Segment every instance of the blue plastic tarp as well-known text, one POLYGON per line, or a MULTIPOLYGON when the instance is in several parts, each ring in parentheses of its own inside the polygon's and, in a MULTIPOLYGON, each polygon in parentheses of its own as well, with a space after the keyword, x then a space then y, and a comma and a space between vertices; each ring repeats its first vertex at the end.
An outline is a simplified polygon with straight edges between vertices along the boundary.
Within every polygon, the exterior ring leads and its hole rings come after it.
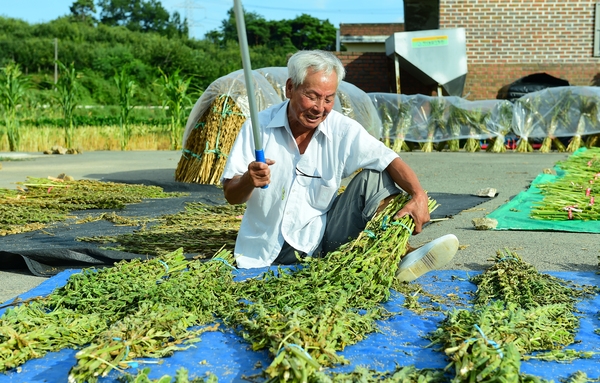
MULTIPOLYGON (((441 306, 442 311, 429 311, 421 315, 403 308, 404 296, 394 291, 390 300, 383 305, 390 311, 397 314, 388 319, 378 322, 380 332, 371 334, 364 340, 339 353, 349 360, 350 364, 332 369, 339 372, 349 372, 360 366, 380 371, 392 371, 398 366, 414 365, 418 368, 444 368, 448 363, 443 352, 427 346, 429 342, 424 336, 436 329, 440 321, 445 319, 446 311, 454 307, 441 306)), ((258 374, 270 364, 271 359, 266 351, 252 351, 247 343, 232 331, 221 327, 218 331, 201 334, 201 340, 188 350, 175 352, 173 356, 160 359, 143 359, 150 364, 140 363, 139 367, 150 367, 152 371, 149 378, 156 379, 164 375, 174 376, 176 371, 183 367, 189 370, 191 377, 201 377, 210 372, 216 375, 221 383, 246 381, 242 377, 258 374)), ((581 351, 592 351, 598 353, 589 359, 580 359, 570 363, 531 361, 522 362, 522 372, 557 382, 579 370, 596 379, 600 374, 600 336, 593 331, 600 328, 599 310, 600 297, 581 301, 577 307, 581 320, 575 343, 568 348, 581 351)), ((40 359, 31 360, 22 365, 19 370, 12 370, 0 375, 0 383, 17 383, 66 382, 70 368, 76 363, 75 356, 76 350, 65 349, 58 352, 50 353, 40 359)), ((417 281, 427 293, 443 296, 454 294, 458 297, 458 303, 454 303, 456 308, 471 308, 469 300, 477 287, 468 280, 475 272, 451 271, 433 271, 423 276, 417 281)), ((20 296, 21 299, 49 294, 52 290, 65 284, 71 274, 80 270, 67 270, 45 281, 37 287, 20 296)), ((549 272, 549 274, 582 285, 599 285, 600 276, 591 272, 549 272)), ((113 370, 107 378, 101 378, 99 382, 116 382, 121 373, 113 370)), ((237 278, 244 279, 263 271, 242 271, 237 278)), ((131 368, 127 371, 135 374, 135 369, 131 368)))

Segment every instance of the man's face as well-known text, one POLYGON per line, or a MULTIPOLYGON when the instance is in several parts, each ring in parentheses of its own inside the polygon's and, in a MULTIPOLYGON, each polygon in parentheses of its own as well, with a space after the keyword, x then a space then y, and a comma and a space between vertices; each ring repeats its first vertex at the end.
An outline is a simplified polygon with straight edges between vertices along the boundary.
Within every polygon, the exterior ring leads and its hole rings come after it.
POLYGON ((337 86, 337 76, 335 72, 325 76, 324 72, 314 72, 309 70, 305 79, 304 83, 295 88, 289 78, 286 83, 286 95, 290 100, 288 111, 287 110, 289 123, 293 133, 301 133, 307 130, 313 130, 322 122, 333 108, 337 86))

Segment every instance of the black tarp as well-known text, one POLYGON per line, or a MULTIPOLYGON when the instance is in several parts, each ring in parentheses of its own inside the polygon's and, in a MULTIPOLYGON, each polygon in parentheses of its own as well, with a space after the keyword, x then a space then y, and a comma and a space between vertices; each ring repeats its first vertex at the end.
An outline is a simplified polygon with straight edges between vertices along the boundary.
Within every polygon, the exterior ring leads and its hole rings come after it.
MULTIPOLYGON (((135 226, 119 226, 105 220, 76 224, 74 218, 48 226, 42 230, 10 235, 0 238, 0 268, 5 270, 26 269, 38 276, 52 276, 65 269, 109 266, 120 260, 148 257, 143 255, 111 250, 101 249, 106 245, 77 241, 77 237, 109 236, 130 233, 139 228, 135 226)), ((213 205, 224 204, 225 202, 221 189, 215 186, 186 184, 174 182, 170 184, 154 184, 168 191, 187 191, 191 195, 182 197, 162 199, 149 199, 140 203, 127 205, 123 210, 119 210, 118 215, 126 217, 156 217, 168 214, 174 214, 184 210, 185 203, 200 202, 213 205)), ((463 210, 472 208, 488 199, 471 195, 443 193, 430 193, 431 197, 437 201, 440 206, 432 213, 431 218, 449 218, 463 210)), ((114 211, 115 210, 97 210, 73 211, 72 216, 80 217, 114 211)), ((149 186, 152 182, 143 182, 149 186)))

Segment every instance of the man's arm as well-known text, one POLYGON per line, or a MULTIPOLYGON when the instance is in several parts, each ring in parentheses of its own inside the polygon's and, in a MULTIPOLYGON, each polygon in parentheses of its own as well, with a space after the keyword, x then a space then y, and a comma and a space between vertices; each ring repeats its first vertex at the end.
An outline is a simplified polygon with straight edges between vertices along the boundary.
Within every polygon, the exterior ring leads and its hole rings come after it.
POLYGON ((266 163, 253 161, 248 165, 248 169, 242 176, 236 176, 231 179, 225 179, 223 182, 224 195, 229 204, 241 204, 246 202, 250 197, 254 189, 270 184, 270 170, 269 166, 274 164, 276 162, 266 158, 266 163))
POLYGON ((394 219, 399 219, 407 214, 413 218, 415 225, 414 235, 422 232, 422 226, 430 220, 428 205, 428 198, 413 170, 404 162, 399 158, 395 158, 388 166, 386 170, 394 181, 399 186, 405 191, 412 196, 412 199, 400 210, 395 214, 394 219))

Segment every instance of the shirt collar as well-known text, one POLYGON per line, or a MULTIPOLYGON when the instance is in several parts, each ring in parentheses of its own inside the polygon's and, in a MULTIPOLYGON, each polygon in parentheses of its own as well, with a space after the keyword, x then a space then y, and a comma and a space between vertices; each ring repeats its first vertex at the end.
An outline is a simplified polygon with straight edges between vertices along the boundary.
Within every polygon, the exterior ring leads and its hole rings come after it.
MULTIPOLYGON (((287 110, 289 103, 289 99, 282 104, 280 108, 272 119, 266 127, 267 128, 274 128, 289 127, 289 123, 287 115, 287 110)), ((328 139, 332 139, 331 132, 331 127, 329 123, 330 115, 317 127, 317 133, 320 132, 328 139)), ((333 113, 333 109, 329 114, 333 113)))

